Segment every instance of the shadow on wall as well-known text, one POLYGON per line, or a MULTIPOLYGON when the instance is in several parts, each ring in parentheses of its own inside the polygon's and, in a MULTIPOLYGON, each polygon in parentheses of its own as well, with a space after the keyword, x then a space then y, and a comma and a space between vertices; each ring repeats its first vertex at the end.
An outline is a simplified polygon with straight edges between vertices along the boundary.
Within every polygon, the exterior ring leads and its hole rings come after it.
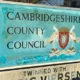
POLYGON ((74 78, 71 80, 80 80, 80 78, 74 78))

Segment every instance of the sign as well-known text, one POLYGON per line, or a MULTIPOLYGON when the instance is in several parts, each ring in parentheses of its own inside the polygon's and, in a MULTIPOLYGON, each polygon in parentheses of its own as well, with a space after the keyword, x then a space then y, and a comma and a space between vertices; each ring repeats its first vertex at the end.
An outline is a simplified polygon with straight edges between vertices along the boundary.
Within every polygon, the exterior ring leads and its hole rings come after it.
POLYGON ((1 2, 0 5, 0 68, 25 65, 36 65, 48 63, 64 62, 71 61, 76 61, 80 60, 80 26, 80 10, 78 9, 59 8, 53 7, 39 6, 33 5, 29 5, 18 3, 1 2))
POLYGON ((55 65, 51 64, 53 65, 39 66, 28 68, 26 67, 21 69, 17 68, 19 69, 8 70, 4 71, 6 70, 0 72, 0 80, 7 80, 5 79, 10 80, 80 80, 80 63, 69 63, 65 64, 59 64, 55 65))

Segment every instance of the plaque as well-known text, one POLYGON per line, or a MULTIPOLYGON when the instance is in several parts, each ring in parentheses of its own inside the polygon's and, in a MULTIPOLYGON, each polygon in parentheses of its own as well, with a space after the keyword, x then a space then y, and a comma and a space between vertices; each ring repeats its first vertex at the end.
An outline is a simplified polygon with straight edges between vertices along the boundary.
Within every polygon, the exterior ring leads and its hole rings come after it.
POLYGON ((61 64, 57 64, 53 65, 55 64, 50 65, 40 66, 28 67, 20 68, 3 70, 0 72, 0 80, 7 80, 5 79, 10 80, 80 80, 80 62, 74 63, 75 62, 71 63, 61 64))

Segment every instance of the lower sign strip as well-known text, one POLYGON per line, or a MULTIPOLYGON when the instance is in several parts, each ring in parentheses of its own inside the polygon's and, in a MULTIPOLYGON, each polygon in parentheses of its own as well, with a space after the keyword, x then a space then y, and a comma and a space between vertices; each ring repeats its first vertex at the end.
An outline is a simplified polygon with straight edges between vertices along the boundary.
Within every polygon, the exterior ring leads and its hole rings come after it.
POLYGON ((43 66, 28 68, 18 69, 7 71, 1 71, 0 74, 0 80, 80 80, 80 63, 70 63, 72 64, 68 63, 70 64, 63 64, 51 65, 43 66))

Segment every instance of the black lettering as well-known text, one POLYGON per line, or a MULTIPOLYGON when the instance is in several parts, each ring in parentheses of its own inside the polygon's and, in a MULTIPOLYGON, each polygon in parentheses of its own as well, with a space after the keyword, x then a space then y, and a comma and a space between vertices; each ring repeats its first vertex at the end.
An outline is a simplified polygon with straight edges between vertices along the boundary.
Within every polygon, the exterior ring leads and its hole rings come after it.
POLYGON ((77 17, 78 16, 74 16, 74 22, 77 22, 78 24, 77 17))
POLYGON ((49 73, 51 73, 51 69, 49 67, 48 72, 49 73))
POLYGON ((30 76, 32 76, 32 71, 27 71, 27 75, 30 76))
POLYGON ((45 29, 43 28, 41 28, 42 34, 43 34, 45 29))
POLYGON ((48 14, 44 14, 44 21, 48 21, 49 19, 49 15, 48 14))
POLYGON ((53 68, 54 72, 57 72, 57 68, 53 68))
POLYGON ((29 20, 29 14, 26 14, 22 13, 22 20, 27 20, 25 19, 29 20))
POLYGON ((30 33, 34 34, 34 27, 33 29, 29 28, 29 35, 30 33))
POLYGON ((13 49, 13 47, 11 47, 13 43, 14 42, 8 42, 7 47, 9 49, 13 49), (11 46, 10 47, 10 45, 11 45, 11 46))
POLYGON ((8 34, 13 35, 13 27, 8 27, 7 32, 8 34))
POLYGON ((30 43, 32 42, 28 42, 28 48, 31 47, 33 48, 34 46, 33 47, 34 43, 35 42, 30 43))
POLYGON ((14 13, 12 12, 8 12, 7 14, 7 18, 11 20, 14 20, 14 18, 9 15, 14 13))
POLYGON ((63 67, 63 71, 66 71, 66 67, 63 67))
POLYGON ((22 27, 22 32, 23 34, 27 34, 27 26, 26 28, 22 27))
POLYGON ((43 77, 45 78, 41 77, 41 80, 46 80, 47 78, 47 76, 43 77))
POLYGON ((22 41, 22 47, 23 49, 27 48, 27 41, 26 44, 22 41))
POLYGON ((58 80, 63 80, 63 74, 61 73, 59 74, 58 75, 58 80))
POLYGON ((34 47, 37 48, 38 48, 40 47, 35 44, 39 43, 39 41, 35 41, 34 43, 34 47))
POLYGON ((51 15, 50 16, 50 21, 53 21, 54 23, 55 19, 54 16, 56 15, 53 14, 51 15))
POLYGON ((38 21, 39 20, 40 22, 40 14, 37 13, 36 16, 36 21, 38 21))
POLYGON ((70 22, 70 16, 65 16, 65 22, 70 22))
POLYGON ((21 43, 18 41, 14 43, 14 46, 16 49, 20 49, 21 47, 21 43))
POLYGON ((77 78, 80 78, 80 72, 78 70, 77 73, 77 78))
POLYGON ((15 16, 15 19, 19 18, 17 19, 21 20, 20 16, 21 15, 17 12, 15 16))
POLYGON ((70 80, 70 75, 69 77, 70 73, 68 71, 65 75, 66 79, 64 80, 70 80))
POLYGON ((61 15, 61 22, 64 22, 64 15, 61 15))
POLYGON ((21 32, 21 28, 19 27, 15 27, 14 32, 16 34, 20 34, 21 32))
POLYGON ((59 22, 60 20, 60 15, 56 15, 56 22, 59 22))
POLYGON ((34 13, 30 13, 30 20, 33 21, 34 19, 34 13))
POLYGON ((33 77, 29 80, 36 80, 36 77, 33 77))
POLYGON ((44 73, 47 74, 47 69, 44 69, 44 73))

